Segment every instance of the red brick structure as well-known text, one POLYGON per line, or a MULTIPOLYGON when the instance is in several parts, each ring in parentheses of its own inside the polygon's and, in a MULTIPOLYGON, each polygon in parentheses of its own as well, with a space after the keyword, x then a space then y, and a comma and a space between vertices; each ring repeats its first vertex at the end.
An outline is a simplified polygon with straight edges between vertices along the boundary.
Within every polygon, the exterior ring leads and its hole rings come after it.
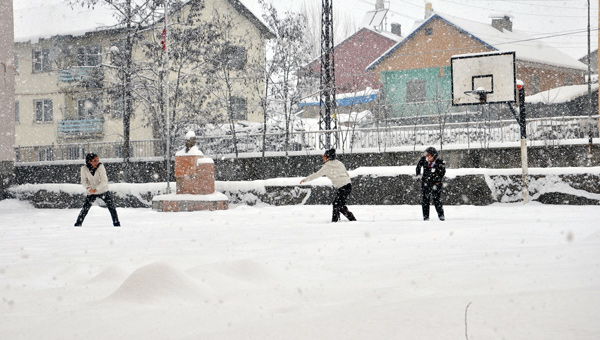
POLYGON ((176 194, 154 196, 152 203, 153 210, 168 212, 210 210, 228 210, 228 198, 223 194, 215 191, 214 168, 214 163, 212 159, 203 156, 201 152, 195 147, 188 151, 190 152, 179 151, 175 158, 176 194))

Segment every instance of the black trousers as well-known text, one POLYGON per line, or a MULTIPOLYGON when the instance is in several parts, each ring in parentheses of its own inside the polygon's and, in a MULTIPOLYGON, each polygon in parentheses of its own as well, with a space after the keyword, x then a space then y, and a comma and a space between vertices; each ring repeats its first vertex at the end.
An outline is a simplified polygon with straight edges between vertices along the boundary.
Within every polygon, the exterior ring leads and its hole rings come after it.
POLYGON ((116 211, 111 193, 107 191, 106 193, 95 195, 97 194, 87 195, 86 199, 75 224, 81 226, 93 202, 98 198, 102 199, 105 203, 112 217, 113 225, 119 224, 119 219, 116 211))
POLYGON ((433 203, 437 212, 438 216, 444 216, 443 204, 441 200, 442 186, 442 182, 438 185, 432 182, 428 182, 422 181, 422 209, 424 218, 429 218, 430 206, 430 202, 433 198, 433 203))
POLYGON ((338 222, 340 218, 340 213, 342 214, 351 221, 356 221, 356 219, 352 213, 348 209, 346 205, 347 199, 352 191, 352 187, 350 183, 337 189, 335 197, 333 201, 333 209, 332 222, 338 222))

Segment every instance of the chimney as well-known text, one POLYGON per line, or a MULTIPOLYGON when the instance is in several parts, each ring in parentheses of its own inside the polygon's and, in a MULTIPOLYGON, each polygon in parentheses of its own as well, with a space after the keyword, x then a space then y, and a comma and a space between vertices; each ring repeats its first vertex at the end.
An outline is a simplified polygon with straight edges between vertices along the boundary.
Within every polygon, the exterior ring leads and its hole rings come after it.
POLYGON ((376 9, 376 10, 380 10, 384 9, 384 0, 377 0, 375 5, 376 9))
POLYGON ((425 13, 424 18, 425 20, 429 18, 433 13, 433 8, 432 3, 428 2, 426 3, 425 4, 425 13))
POLYGON ((398 36, 402 36, 401 33, 401 24, 397 23, 392 23, 391 26, 391 33, 392 33, 398 36))
POLYGON ((505 30, 511 31, 512 33, 512 26, 513 24, 511 20, 511 16, 505 15, 501 17, 492 17, 492 27, 493 27, 502 32, 505 30))

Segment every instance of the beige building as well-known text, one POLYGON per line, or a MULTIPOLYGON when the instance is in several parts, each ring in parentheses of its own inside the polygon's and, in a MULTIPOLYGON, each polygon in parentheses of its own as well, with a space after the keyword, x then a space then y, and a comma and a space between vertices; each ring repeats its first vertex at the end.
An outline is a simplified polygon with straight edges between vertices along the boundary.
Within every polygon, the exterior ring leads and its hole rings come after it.
MULTIPOLYGON (((125 33, 118 29, 102 29, 78 35, 60 35, 15 43, 15 144, 17 161, 75 160, 82 158, 85 152, 93 151, 102 152, 104 158, 122 158, 123 128, 123 85, 117 72, 121 72, 116 55, 125 33)), ((237 120, 262 121, 263 117, 259 109, 260 91, 249 91, 247 81, 241 81, 251 72, 264 68, 265 40, 272 37, 272 32, 237 0, 211 0, 201 11, 200 20, 212 20, 218 15, 230 21, 229 30, 226 34, 239 61, 230 77, 232 90, 227 98, 233 104, 217 106, 213 109, 226 119, 228 113, 237 120)), ((130 136, 133 157, 165 156, 162 146, 164 132, 162 128, 155 126, 146 100, 142 97, 134 101, 134 112, 131 117, 130 136)), ((191 1, 169 15, 169 27, 181 26, 191 11, 195 9, 196 2, 191 1)), ((159 51, 163 24, 161 20, 143 31, 145 43, 155 41, 159 51)), ((149 58, 146 48, 140 43, 134 46, 134 60, 143 61, 149 58)), ((177 74, 170 72, 171 85, 176 84, 177 74)), ((203 72, 199 70, 182 69, 184 73, 203 72)), ((214 105, 215 100, 209 98, 206 105, 214 105)), ((147 77, 153 77, 153 70, 148 70, 147 77)))
POLYGON ((14 155, 13 150, 15 136, 14 131, 13 99, 14 97, 14 78, 13 51, 11 43, 14 39, 13 30, 13 19, 12 0, 0 0, 0 43, 3 47, 0 51, 0 57, 2 77, 0 84, 0 98, 4 104, 0 106, 0 195, 4 189, 12 184, 13 180, 14 155))

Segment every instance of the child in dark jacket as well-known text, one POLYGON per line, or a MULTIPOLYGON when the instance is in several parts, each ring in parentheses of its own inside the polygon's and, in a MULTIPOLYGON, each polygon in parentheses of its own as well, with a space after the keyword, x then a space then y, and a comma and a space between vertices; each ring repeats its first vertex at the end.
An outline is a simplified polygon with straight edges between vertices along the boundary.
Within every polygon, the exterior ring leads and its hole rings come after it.
POLYGON ((430 201, 433 197, 433 202, 439 218, 440 220, 444 221, 445 219, 441 196, 443 184, 443 181, 446 171, 444 160, 439 157, 436 149, 432 147, 427 148, 424 156, 420 158, 416 168, 416 174, 417 176, 421 174, 421 170, 423 167, 423 172, 421 184, 422 194, 422 207, 423 217, 425 221, 429 221, 430 201))

